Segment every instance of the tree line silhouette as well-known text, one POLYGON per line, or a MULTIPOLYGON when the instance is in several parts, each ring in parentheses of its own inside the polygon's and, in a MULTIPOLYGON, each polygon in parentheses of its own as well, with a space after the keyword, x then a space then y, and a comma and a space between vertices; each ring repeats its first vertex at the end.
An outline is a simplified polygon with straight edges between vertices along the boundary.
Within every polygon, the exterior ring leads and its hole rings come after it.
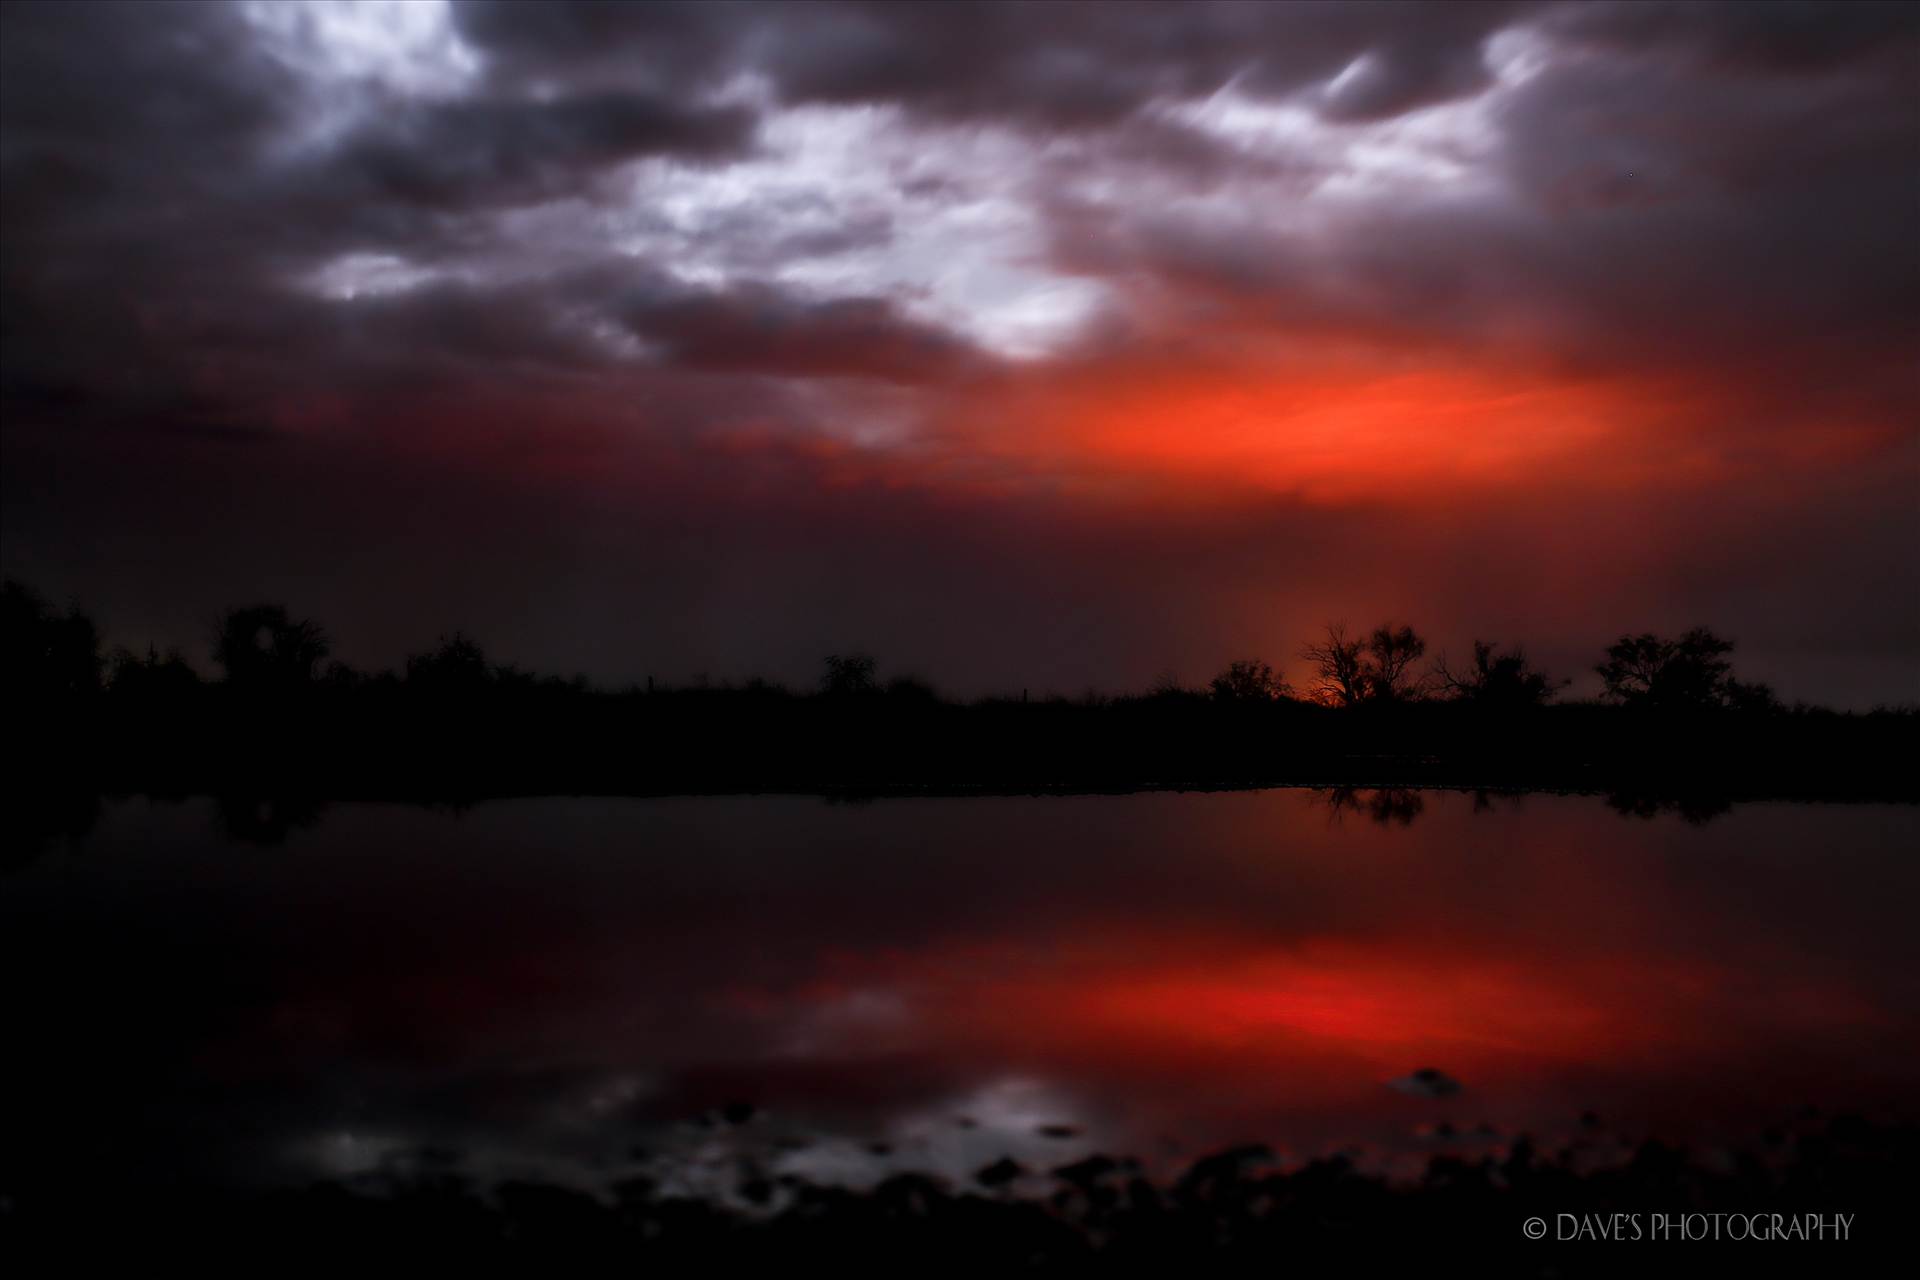
POLYGON ((608 690, 494 661, 474 638, 456 631, 394 670, 363 671, 335 659, 327 629, 274 603, 232 608, 211 625, 207 651, 218 677, 207 680, 181 652, 104 650, 100 629, 78 606, 59 611, 23 583, 0 587, 0 677, 33 773, 62 774, 110 789, 215 789, 257 782, 279 792, 487 794, 559 790, 1205 787, 1273 783, 1542 786, 1618 791, 1624 782, 1654 793, 1704 787, 1718 794, 1909 795, 1891 760, 1914 745, 1913 707, 1854 714, 1784 703, 1765 685, 1736 678, 1731 641, 1701 627, 1677 636, 1622 634, 1594 667, 1604 690, 1598 698, 1564 699, 1569 679, 1541 670, 1522 648, 1477 640, 1466 663, 1435 656, 1412 626, 1390 622, 1360 633, 1336 622, 1300 650, 1304 683, 1297 689, 1267 660, 1237 659, 1198 689, 1167 678, 1140 694, 946 699, 921 679, 883 676, 870 654, 826 656, 817 688, 798 692, 767 681, 608 690))
MULTIPOLYGON (((1336 707, 1378 706, 1439 699, 1490 709, 1531 709, 1545 705, 1572 682, 1540 671, 1522 650, 1476 639, 1470 663, 1456 667, 1443 655, 1422 669, 1428 642, 1408 625, 1387 624, 1355 636, 1337 622, 1300 651, 1313 673, 1303 695, 1260 659, 1234 660, 1199 691, 1165 679, 1149 697, 1188 697, 1201 693, 1217 702, 1243 704, 1300 700, 1336 707)), ((472 695, 503 686, 589 691, 582 678, 541 677, 489 659, 477 641, 458 631, 442 638, 437 648, 407 657, 401 672, 364 672, 333 660, 330 634, 317 620, 294 618, 282 604, 257 604, 228 610, 211 630, 210 654, 225 688, 257 697, 392 684, 430 695, 472 695)), ((99 628, 78 606, 58 613, 33 589, 9 579, 3 587, 4 675, 12 699, 29 704, 71 700, 103 692, 133 700, 184 694, 207 683, 179 651, 138 653, 120 647, 103 656, 99 628)), ((1703 627, 1676 637, 1625 635, 1608 647, 1596 671, 1604 680, 1604 699, 1620 706, 1676 710, 1780 711, 1783 705, 1767 685, 1734 679, 1730 657, 1735 644, 1703 627)), ((885 695, 934 698, 932 687, 904 675, 882 684, 873 656, 851 652, 826 656, 818 693, 830 697, 885 695)), ((743 686, 750 692, 790 692, 758 679, 743 686)), ((703 681, 695 691, 717 692, 703 681)))

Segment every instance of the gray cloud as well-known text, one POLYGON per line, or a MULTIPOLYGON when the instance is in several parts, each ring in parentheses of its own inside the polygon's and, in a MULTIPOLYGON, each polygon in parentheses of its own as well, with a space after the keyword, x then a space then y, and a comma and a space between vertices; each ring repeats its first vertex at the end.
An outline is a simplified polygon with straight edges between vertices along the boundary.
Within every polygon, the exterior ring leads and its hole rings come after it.
POLYGON ((1840 10, 1820 0, 1776 0, 1762 4, 1706 4, 1675 0, 1613 0, 1607 3, 1564 6, 1551 16, 1559 33, 1605 47, 1642 52, 1680 53, 1721 70, 1788 75, 1819 73, 1861 63, 1876 64, 1885 74, 1911 74, 1915 21, 1911 6, 1896 0, 1852 0, 1840 10))
POLYGON ((932 116, 951 119, 1005 119, 1051 128, 1099 127, 1122 121, 1156 98, 1210 93, 1237 76, 1262 93, 1280 94, 1332 79, 1365 54, 1373 57, 1350 85, 1326 99, 1328 112, 1350 119, 1374 118, 1468 93, 1485 81, 1477 50, 1486 37, 1530 6, 1498 0, 1437 4, 1389 1, 1367 4, 1172 3, 1155 0, 1033 5, 1006 0, 961 4, 897 4, 869 0, 801 5, 747 2, 626 4, 597 0, 524 5, 508 0, 481 0, 458 9, 459 26, 504 77, 529 78, 557 74, 633 76, 648 84, 686 84, 751 70, 767 76, 786 102, 900 103, 932 116))
POLYGON ((789 376, 858 376, 913 383, 936 379, 983 358, 969 344, 936 327, 911 320, 884 298, 843 297, 821 302, 804 301, 765 286, 748 286, 721 293, 685 291, 629 299, 621 317, 632 331, 658 346, 670 362, 701 369, 758 371, 789 376))
POLYGON ((529 204, 567 194, 605 168, 645 155, 675 155, 713 160, 744 149, 752 137, 756 117, 746 108, 692 109, 649 94, 598 92, 541 101, 460 101, 438 103, 382 118, 356 131, 310 179, 318 184, 346 183, 349 194, 445 209, 466 209, 495 204, 529 204))

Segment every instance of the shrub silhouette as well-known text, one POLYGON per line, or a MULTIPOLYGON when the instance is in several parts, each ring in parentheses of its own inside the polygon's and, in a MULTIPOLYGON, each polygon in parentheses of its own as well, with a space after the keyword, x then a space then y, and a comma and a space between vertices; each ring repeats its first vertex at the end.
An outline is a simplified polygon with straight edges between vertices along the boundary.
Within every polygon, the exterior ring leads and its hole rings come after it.
POLYGON ((875 659, 864 653, 828 655, 824 660, 824 669, 821 687, 822 692, 830 696, 844 696, 869 694, 877 691, 875 659))
MULTIPOLYGON (((1174 671, 1162 671, 1152 682, 1145 694, 1146 699, 1164 704, 1192 702, 1202 696, 1199 692, 1184 685, 1174 671)), ((1089 690, 1088 705, 1096 705, 1101 700, 1089 690)))
POLYGON ((409 656, 406 661, 406 680, 409 687, 440 696, 481 692, 497 683, 498 674, 487 658, 481 646, 460 631, 443 638, 438 648, 428 653, 409 656))
POLYGON ((1778 709, 1778 701, 1766 685, 1742 683, 1733 677, 1730 657, 1736 645, 1706 628, 1695 628, 1674 639, 1647 633, 1622 637, 1606 649, 1606 661, 1596 667, 1608 697, 1624 705, 1657 710, 1697 710, 1734 709, 1761 711, 1778 709))
POLYGON ((1237 703, 1267 703, 1288 695, 1291 691, 1273 668, 1265 662, 1249 659, 1233 662, 1210 682, 1210 691, 1216 701, 1237 703))
POLYGON ((1451 699, 1489 710, 1511 710, 1537 707, 1552 699, 1556 692, 1571 682, 1565 679, 1555 680, 1532 666, 1523 649, 1518 647, 1502 652, 1491 642, 1475 640, 1473 664, 1462 672, 1451 669, 1443 656, 1435 665, 1435 675, 1442 689, 1451 699))
POLYGON ((200 677, 177 650, 170 650, 163 659, 151 645, 143 657, 123 648, 114 650, 107 689, 115 698, 145 702, 162 702, 184 703, 194 697, 203 685, 200 677))

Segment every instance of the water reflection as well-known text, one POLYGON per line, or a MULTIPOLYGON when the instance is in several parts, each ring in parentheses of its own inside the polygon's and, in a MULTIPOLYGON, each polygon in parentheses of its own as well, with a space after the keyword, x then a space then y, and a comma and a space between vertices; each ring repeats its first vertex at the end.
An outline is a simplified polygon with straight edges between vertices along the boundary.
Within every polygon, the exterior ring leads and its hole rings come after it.
POLYGON ((1675 815, 1689 824, 1703 825, 1731 811, 1732 803, 1724 798, 1698 795, 1667 796, 1615 791, 1607 796, 1606 801, 1610 808, 1625 816, 1646 819, 1668 814, 1675 815))
MULTIPOLYGON (((58 846, 75 847, 83 843, 101 814, 102 796, 90 790, 7 797, 3 827, 8 833, 6 865, 21 865, 58 846)), ((282 844, 290 833, 319 823, 331 802, 308 795, 224 793, 214 800, 219 834, 238 843, 269 845, 282 844)), ((1416 788, 1339 786, 1304 789, 1335 822, 1358 816, 1382 825, 1410 825, 1424 813, 1427 795, 1452 794, 1416 788)), ((1720 796, 1613 791, 1603 796, 1607 806, 1623 816, 1644 819, 1674 815, 1699 826, 1731 811, 1733 802, 1720 796)), ((1463 790, 1475 814, 1520 807, 1530 791, 1480 788, 1463 790)), ((865 793, 831 793, 820 798, 831 806, 859 807, 878 803, 881 797, 865 793)), ((432 805, 439 811, 463 812, 471 803, 432 805)), ((179 804, 184 798, 174 796, 162 802, 179 804)))
MULTIPOLYGON (((1409 826, 1425 812, 1425 795, 1437 793, 1406 787, 1340 787, 1312 789, 1333 820, 1361 816, 1379 825, 1409 826)), ((1622 816, 1644 819, 1673 815, 1692 825, 1703 825, 1732 811, 1732 802, 1724 797, 1695 793, 1676 794, 1612 791, 1603 797, 1607 806, 1622 816)), ((1489 813, 1498 808, 1517 809, 1531 792, 1481 788, 1467 791, 1474 813, 1489 813)))
MULTIPOLYGON (((1377 824, 1408 826, 1424 812, 1425 802, 1418 790, 1407 788, 1386 788, 1362 789, 1348 786, 1315 791, 1333 819, 1338 820, 1348 815, 1363 815, 1377 824)), ((1475 793, 1475 812, 1484 812, 1492 806, 1485 793, 1475 793)))
POLYGON ((1564 1133, 1602 1153, 1639 1135, 1740 1134, 1801 1106, 1900 1107, 1914 1080, 1920 960, 1908 923, 1920 810, 1887 806, 1742 805, 1703 827, 1667 816, 1625 824, 1592 798, 1434 793, 1274 792, 885 801, 850 807, 794 797, 496 801, 459 813, 362 804, 235 811, 229 802, 111 802, 72 854, 49 853, 6 878, 0 925, 28 982, 10 1100, 15 1157, 37 1177, 282 1179, 439 1164, 600 1184, 635 1175, 737 1195, 743 1172, 859 1182, 902 1167, 970 1177, 1004 1159, 1017 1170, 1048 1170, 1111 1151, 1164 1162, 1240 1140, 1273 1142, 1282 1161, 1347 1148, 1377 1162, 1501 1146, 1519 1132, 1564 1133), (269 857, 236 840, 277 839, 269 857))

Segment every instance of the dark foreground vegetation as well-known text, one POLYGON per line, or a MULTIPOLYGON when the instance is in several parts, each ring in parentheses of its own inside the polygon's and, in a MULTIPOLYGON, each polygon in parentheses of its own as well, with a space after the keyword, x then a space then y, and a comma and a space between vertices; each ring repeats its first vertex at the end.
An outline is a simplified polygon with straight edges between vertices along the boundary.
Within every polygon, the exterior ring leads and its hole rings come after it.
POLYGON ((871 657, 829 656, 819 688, 801 693, 770 684, 602 690, 492 662, 475 642, 457 633, 393 671, 363 672, 332 660, 324 628, 269 604, 232 610, 214 626, 207 651, 218 678, 205 678, 183 655, 104 649, 95 623, 76 609, 59 612, 27 588, 9 582, 0 605, 1 659, 16 784, 57 810, 69 792, 229 793, 283 798, 382 797, 455 800, 508 794, 792 790, 852 792, 1226 787, 1280 783, 1538 788, 1611 792, 1630 808, 1675 797, 1911 799, 1920 714, 1911 706, 1857 714, 1781 704, 1768 688, 1735 677, 1731 643, 1703 629, 1677 637, 1626 635, 1607 648, 1596 668, 1607 691, 1600 700, 1559 701, 1565 682, 1536 669, 1523 652, 1479 642, 1469 663, 1432 659, 1412 628, 1387 626, 1353 636, 1337 625, 1301 652, 1307 682, 1295 688, 1261 660, 1235 662, 1203 689, 1164 684, 1140 695, 946 700, 915 679, 882 680, 871 657))
POLYGON ((223 1272, 238 1265, 255 1274, 369 1262, 551 1274, 579 1267, 607 1274, 784 1274, 827 1265, 839 1274, 1250 1274, 1465 1274, 1501 1276, 1870 1274, 1905 1245, 1920 1129, 1843 1117, 1765 1134, 1749 1151, 1697 1153, 1649 1141, 1623 1162, 1586 1168, 1573 1147, 1543 1153, 1523 1137, 1493 1156, 1436 1156, 1417 1183, 1389 1183, 1336 1156, 1282 1172, 1267 1147, 1240 1147, 1199 1160, 1170 1180, 1150 1178, 1136 1162, 1096 1155, 1047 1171, 996 1161, 959 1187, 922 1174, 898 1174, 863 1192, 745 1170, 730 1200, 673 1195, 643 1176, 619 1182, 606 1195, 525 1180, 482 1187, 444 1156, 441 1168, 270 1193, 153 1190, 138 1197, 9 1198, 0 1220, 14 1230, 16 1248, 56 1248, 69 1267, 121 1252, 223 1272), (1543 1238, 1528 1238, 1527 1219, 1542 1219, 1543 1238))

